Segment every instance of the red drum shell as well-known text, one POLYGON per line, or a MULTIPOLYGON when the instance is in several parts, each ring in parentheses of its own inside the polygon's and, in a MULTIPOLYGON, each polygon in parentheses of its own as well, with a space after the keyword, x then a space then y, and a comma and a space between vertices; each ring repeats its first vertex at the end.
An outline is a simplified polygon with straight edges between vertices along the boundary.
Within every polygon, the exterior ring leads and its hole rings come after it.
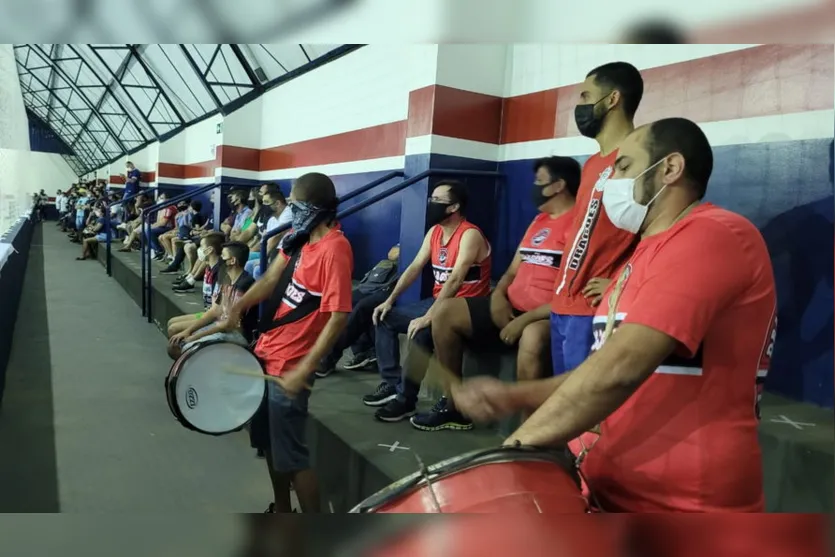
POLYGON ((374 513, 524 513, 535 514, 544 513, 583 514, 589 511, 568 458, 530 449, 501 448, 465 455, 447 463, 441 463, 429 468, 430 481, 417 475, 400 481, 368 500, 378 500, 377 505, 361 504, 359 508, 365 507, 374 513))

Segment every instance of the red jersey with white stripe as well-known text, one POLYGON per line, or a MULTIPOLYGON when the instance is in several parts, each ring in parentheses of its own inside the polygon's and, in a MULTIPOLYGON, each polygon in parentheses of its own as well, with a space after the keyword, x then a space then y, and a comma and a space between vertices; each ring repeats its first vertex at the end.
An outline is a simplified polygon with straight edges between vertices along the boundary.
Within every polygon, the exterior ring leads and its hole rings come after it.
POLYGON ((436 299, 453 270, 458 256, 461 239, 464 233, 471 229, 477 230, 483 237, 488 249, 488 254, 482 261, 474 263, 468 270, 464 280, 455 297, 475 297, 488 295, 490 291, 491 251, 489 243, 481 230, 475 225, 463 219, 445 244, 443 242, 443 228, 439 225, 434 226, 430 239, 431 253, 431 262, 434 278, 433 295, 436 299))
POLYGON ((521 261, 515 277, 507 292, 512 307, 522 312, 530 311, 551 301, 555 282, 562 259, 566 232, 573 219, 573 209, 561 215, 554 217, 546 213, 539 213, 528 228, 518 248, 521 261))
POLYGON ((592 155, 584 164, 580 185, 577 193, 573 221, 566 233, 566 250, 557 280, 551 306, 552 313, 564 315, 594 315, 595 310, 581 293, 590 279, 599 277, 611 278, 616 270, 625 262, 637 240, 636 236, 614 226, 604 210, 602 198, 605 183, 613 174, 618 151, 616 150, 605 157, 598 154, 592 155))
MULTIPOLYGON (((743 217, 709 204, 702 204, 665 232, 643 239, 624 268, 629 272, 616 307, 616 324, 638 324, 661 332, 679 341, 679 350, 662 364, 620 408, 602 422, 600 438, 583 463, 586 480, 605 510, 633 512, 693 511, 764 512, 762 465, 758 434, 758 401, 770 362, 776 331, 776 298, 773 272, 766 245, 758 229, 743 217)), ((596 351, 602 345, 613 281, 594 319, 596 351)))

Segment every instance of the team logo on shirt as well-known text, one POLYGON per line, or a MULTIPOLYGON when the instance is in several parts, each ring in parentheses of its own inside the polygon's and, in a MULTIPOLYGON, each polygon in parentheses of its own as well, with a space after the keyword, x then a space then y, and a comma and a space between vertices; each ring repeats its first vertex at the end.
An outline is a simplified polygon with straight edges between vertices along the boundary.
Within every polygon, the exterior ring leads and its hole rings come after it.
POLYGON ((550 234, 550 228, 546 228, 539 231, 532 237, 531 242, 534 247, 540 246, 550 234))
POLYGON ((610 178, 613 173, 613 167, 609 166, 601 172, 597 181, 595 184, 594 189, 597 191, 603 191, 605 182, 610 178))
POLYGON ((439 262, 441 264, 445 264, 447 260, 448 255, 447 248, 440 248, 438 256, 439 262))

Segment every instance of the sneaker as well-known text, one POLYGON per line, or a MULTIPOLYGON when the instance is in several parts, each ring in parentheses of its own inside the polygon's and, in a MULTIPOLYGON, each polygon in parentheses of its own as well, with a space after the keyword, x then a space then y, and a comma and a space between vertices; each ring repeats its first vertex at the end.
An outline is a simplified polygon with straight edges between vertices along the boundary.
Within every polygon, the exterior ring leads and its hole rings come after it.
POLYGON ((352 370, 363 369, 369 367, 377 361, 376 355, 373 351, 369 351, 351 357, 349 361, 344 364, 343 368, 346 370, 352 370))
POLYGON ((155 261, 164 261, 165 259, 165 254, 161 252, 154 252, 152 256, 155 261))
POLYGON ((256 454, 256 458, 262 459, 265 458, 265 452, 261 449, 257 449, 256 454))
POLYGON ((188 275, 182 274, 175 278, 173 282, 174 284, 178 284, 183 282, 186 280, 187 276, 188 275))
POLYGON ((267 510, 264 511, 264 514, 275 514, 275 503, 270 503, 267 509, 267 510))
POLYGON ((367 406, 376 407, 385 405, 397 397, 396 388, 386 382, 381 382, 378 386, 376 390, 372 393, 363 397, 363 403, 367 406))
POLYGON ((331 365, 327 365, 315 371, 315 376, 318 378, 325 378, 329 376, 336 371, 335 366, 331 365))
POLYGON ((408 403, 396 397, 375 413, 375 418, 381 421, 388 422, 397 422, 415 415, 416 411, 416 407, 414 403, 408 403))
POLYGON ((195 292, 195 286, 184 281, 183 282, 174 284, 172 288, 174 292, 180 293, 195 292))
POLYGON ((446 429, 463 431, 473 429, 473 423, 459 412, 455 408, 453 404, 445 397, 441 397, 435 405, 429 412, 417 414, 411 418, 410 423, 417 429, 424 431, 438 431, 446 429))
POLYGON ((175 274, 179 272, 179 268, 172 268, 170 265, 164 269, 160 271, 160 274, 175 274))

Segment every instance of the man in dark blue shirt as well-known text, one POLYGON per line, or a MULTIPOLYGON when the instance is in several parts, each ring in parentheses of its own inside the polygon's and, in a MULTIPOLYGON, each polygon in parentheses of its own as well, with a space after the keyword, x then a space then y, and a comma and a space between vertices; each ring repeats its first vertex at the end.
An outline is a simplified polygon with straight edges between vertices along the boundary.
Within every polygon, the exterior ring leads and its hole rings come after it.
POLYGON ((140 189, 140 178, 141 174, 139 170, 135 168, 134 164, 127 160, 126 165, 127 171, 124 196, 127 197, 136 194, 140 189))

